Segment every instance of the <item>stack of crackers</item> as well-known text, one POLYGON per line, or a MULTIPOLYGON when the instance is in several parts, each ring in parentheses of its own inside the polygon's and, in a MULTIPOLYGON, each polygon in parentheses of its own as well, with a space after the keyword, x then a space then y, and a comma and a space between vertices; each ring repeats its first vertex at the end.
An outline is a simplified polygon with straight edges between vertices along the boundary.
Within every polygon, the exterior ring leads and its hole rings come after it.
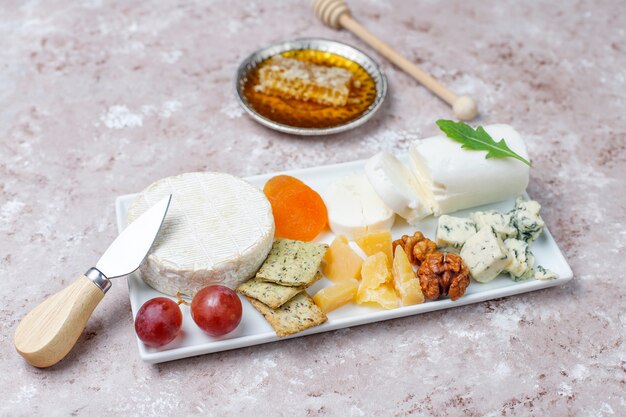
POLYGON ((237 287, 237 292, 243 294, 256 309, 261 313, 274 329, 278 337, 287 336, 326 322, 327 318, 323 311, 318 307, 307 293, 306 288, 319 280, 322 276, 320 266, 329 245, 311 243, 285 239, 277 239, 264 263, 255 277, 237 287))

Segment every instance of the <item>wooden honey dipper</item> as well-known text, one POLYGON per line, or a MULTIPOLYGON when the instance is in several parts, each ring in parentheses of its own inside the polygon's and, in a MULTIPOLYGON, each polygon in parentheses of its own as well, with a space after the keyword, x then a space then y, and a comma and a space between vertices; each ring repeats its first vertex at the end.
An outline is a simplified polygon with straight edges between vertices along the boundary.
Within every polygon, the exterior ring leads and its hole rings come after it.
POLYGON ((374 49, 423 85, 440 98, 451 106, 458 119, 468 121, 474 119, 477 114, 477 105, 471 97, 465 96, 458 96, 426 72, 401 55, 387 44, 383 42, 352 18, 347 4, 342 0, 313 0, 313 6, 314 12, 323 23, 332 28, 337 29, 345 28, 357 36, 374 49))

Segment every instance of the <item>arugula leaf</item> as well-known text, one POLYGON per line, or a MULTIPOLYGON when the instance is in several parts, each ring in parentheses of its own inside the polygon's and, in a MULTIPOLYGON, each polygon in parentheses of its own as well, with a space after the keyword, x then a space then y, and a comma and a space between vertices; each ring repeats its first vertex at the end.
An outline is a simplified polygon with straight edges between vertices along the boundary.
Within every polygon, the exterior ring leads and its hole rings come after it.
POLYGON ((436 123, 443 132, 450 138, 462 144, 462 148, 466 149, 487 151, 486 158, 503 158, 508 157, 515 158, 531 167, 531 163, 510 149, 502 137, 499 142, 495 142, 493 138, 486 132, 482 126, 479 126, 475 129, 463 122, 456 122, 449 120, 438 120, 436 123))

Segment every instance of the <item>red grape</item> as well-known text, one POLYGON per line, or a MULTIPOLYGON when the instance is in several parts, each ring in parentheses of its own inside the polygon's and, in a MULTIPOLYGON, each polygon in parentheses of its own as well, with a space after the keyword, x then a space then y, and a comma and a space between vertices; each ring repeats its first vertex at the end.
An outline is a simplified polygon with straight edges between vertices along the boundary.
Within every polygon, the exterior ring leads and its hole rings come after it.
POLYGON ((224 335, 235 329, 241 321, 242 313, 242 305, 240 299, 234 291, 227 287, 219 285, 213 285, 204 288, 198 292, 191 302, 191 315, 196 324, 205 332, 211 336, 216 337, 224 335))
POLYGON ((160 347, 170 342, 176 337, 180 330, 182 325, 182 314, 178 304, 170 299, 165 297, 158 297, 150 300, 142 305, 137 314, 135 321, 135 329, 138 336, 147 346, 154 347, 160 347))

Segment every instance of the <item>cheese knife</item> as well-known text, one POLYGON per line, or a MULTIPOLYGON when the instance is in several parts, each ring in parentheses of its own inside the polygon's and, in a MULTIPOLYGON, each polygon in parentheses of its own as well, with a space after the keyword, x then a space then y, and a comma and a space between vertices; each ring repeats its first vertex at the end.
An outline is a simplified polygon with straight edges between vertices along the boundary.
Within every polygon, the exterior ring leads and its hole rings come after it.
POLYGON ((48 298, 28 313, 17 327, 14 339, 16 350, 33 366, 43 368, 53 366, 67 355, 84 329, 90 316, 111 286, 110 279, 127 275, 133 272, 140 266, 154 242, 163 222, 171 200, 171 194, 154 205, 129 225, 111 244, 94 267, 89 269, 69 286, 48 298))

